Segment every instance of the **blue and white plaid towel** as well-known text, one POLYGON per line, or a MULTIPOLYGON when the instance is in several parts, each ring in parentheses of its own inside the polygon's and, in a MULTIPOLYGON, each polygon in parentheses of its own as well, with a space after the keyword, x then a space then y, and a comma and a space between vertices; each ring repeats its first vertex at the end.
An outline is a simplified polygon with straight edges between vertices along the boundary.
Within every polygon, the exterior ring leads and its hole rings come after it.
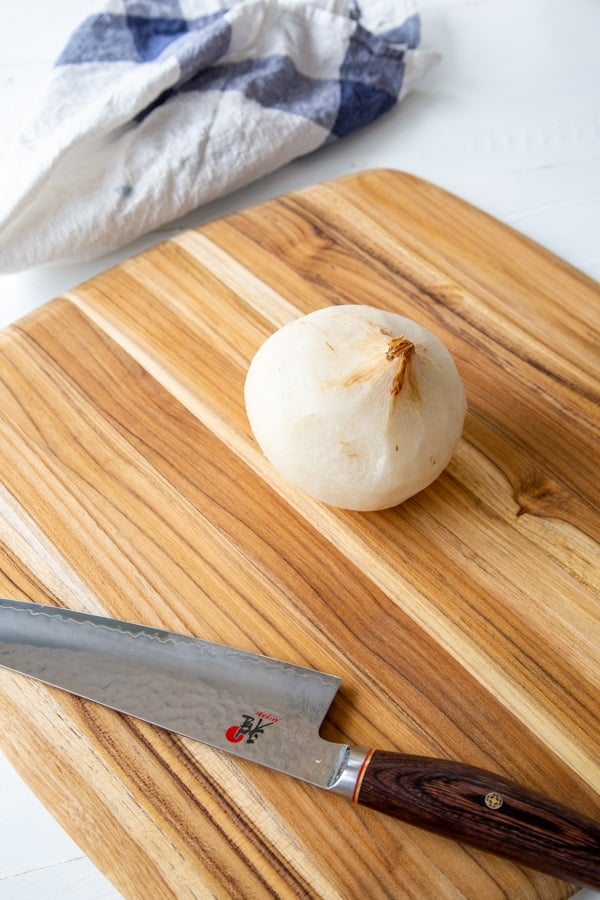
POLYGON ((70 38, 54 69, 40 108, 18 140, 0 191, 0 271, 15 271, 51 261, 70 261, 102 255, 188 212, 374 120, 402 98, 437 56, 418 49, 419 20, 409 0, 364 0, 362 9, 352 0, 113 0, 103 11, 86 19, 70 38))

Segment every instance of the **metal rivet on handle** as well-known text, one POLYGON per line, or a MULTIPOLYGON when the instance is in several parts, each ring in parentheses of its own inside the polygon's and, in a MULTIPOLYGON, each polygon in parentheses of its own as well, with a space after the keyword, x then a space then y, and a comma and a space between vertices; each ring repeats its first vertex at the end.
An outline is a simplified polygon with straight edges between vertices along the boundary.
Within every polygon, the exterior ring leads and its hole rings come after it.
POLYGON ((504 801, 502 795, 496 792, 490 792, 485 796, 484 801, 487 807, 493 810, 497 810, 500 809, 504 801))

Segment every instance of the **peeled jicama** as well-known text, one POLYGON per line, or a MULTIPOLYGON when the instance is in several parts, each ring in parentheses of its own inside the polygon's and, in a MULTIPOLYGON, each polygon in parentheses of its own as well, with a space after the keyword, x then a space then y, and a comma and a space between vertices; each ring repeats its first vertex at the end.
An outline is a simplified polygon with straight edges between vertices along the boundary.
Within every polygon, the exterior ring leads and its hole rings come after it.
POLYGON ((397 505, 429 485, 447 465, 461 436, 466 408, 464 389, 451 355, 439 339, 414 321, 390 312, 366 306, 349 305, 324 308, 293 321, 272 334, 259 349, 251 363, 245 383, 246 410, 256 440, 269 461, 287 480, 326 504, 354 510, 377 510, 397 505))

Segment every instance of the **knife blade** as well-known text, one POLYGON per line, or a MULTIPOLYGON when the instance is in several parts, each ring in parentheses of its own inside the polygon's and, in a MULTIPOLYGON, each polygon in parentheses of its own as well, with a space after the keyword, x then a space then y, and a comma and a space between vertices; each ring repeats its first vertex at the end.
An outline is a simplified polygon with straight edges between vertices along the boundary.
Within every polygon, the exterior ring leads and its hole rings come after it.
POLYGON ((338 676, 186 635, 58 607, 0 598, 0 666, 198 741, 297 778, 404 821, 578 884, 600 888, 600 823, 511 780, 464 763, 335 743, 322 739, 318 732, 341 682, 338 676))

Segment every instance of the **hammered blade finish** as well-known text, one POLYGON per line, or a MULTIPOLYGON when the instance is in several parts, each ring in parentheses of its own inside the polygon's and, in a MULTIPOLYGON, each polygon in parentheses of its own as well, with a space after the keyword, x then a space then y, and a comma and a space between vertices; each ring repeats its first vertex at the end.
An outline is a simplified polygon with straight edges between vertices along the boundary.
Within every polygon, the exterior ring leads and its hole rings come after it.
POLYGON ((0 665, 145 721, 323 787, 331 783, 347 753, 347 747, 320 739, 318 730, 341 681, 338 677, 264 656, 180 634, 64 609, 0 598, 0 665))

